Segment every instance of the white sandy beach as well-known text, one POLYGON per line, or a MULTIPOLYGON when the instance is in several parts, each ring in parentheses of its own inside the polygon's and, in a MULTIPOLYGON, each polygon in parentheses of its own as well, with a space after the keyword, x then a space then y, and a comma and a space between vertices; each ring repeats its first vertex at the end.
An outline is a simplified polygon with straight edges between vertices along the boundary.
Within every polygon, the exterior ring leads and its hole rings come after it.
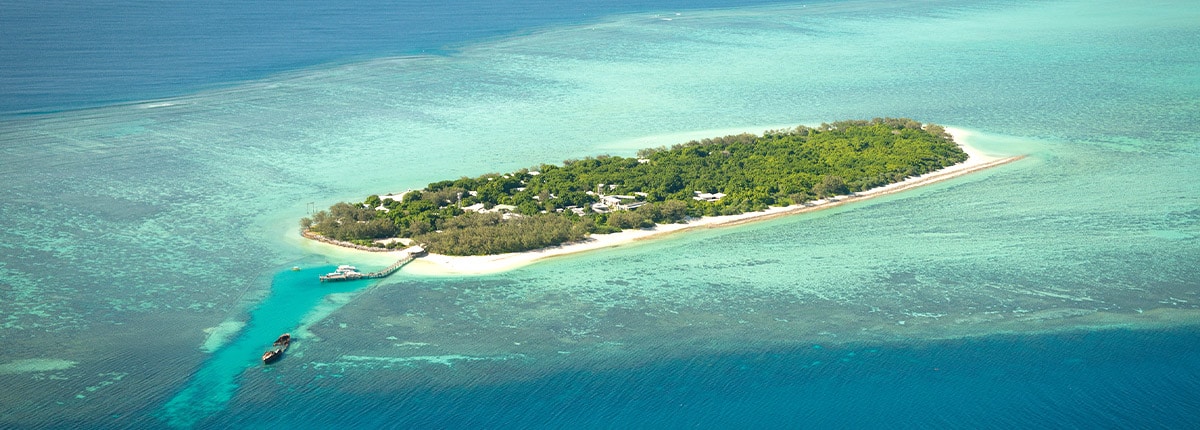
MULTIPOLYGON (((970 133, 964 130, 947 127, 947 131, 969 156, 968 160, 941 170, 896 183, 847 196, 842 196, 786 207, 773 207, 765 211, 726 216, 706 217, 691 220, 686 223, 659 225, 651 229, 639 230, 628 230, 612 234, 594 235, 587 241, 533 251, 485 256, 450 256, 433 254, 417 259, 402 269, 409 273, 425 275, 462 275, 498 273, 525 266, 543 259, 599 249, 615 247, 646 239, 698 228, 711 228, 734 225, 830 208, 849 203, 898 192, 950 179, 981 170, 1015 161, 1023 157, 997 157, 988 155, 969 144, 970 133)), ((362 254, 380 254, 357 251, 362 254)))

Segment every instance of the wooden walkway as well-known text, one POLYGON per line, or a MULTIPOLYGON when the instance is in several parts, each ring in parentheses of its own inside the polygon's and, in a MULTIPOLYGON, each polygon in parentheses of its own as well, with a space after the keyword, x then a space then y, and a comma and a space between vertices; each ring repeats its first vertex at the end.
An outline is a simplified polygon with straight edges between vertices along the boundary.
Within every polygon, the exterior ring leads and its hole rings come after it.
POLYGON ((343 273, 334 273, 323 275, 319 277, 322 282, 329 281, 348 281, 364 279, 377 279, 386 277, 397 271, 406 264, 410 262, 419 256, 424 255, 425 251, 418 247, 413 247, 417 249, 410 248, 401 259, 386 268, 379 271, 366 273, 353 272, 343 273))

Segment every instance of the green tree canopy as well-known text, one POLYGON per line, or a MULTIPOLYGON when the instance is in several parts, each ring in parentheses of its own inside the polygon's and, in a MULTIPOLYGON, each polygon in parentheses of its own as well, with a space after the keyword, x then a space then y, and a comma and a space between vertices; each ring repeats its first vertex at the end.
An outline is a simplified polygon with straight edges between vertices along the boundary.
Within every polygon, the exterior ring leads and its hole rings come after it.
POLYGON ((966 160, 967 156, 941 127, 904 118, 874 118, 766 131, 760 136, 743 134, 697 140, 671 146, 639 150, 636 159, 605 155, 564 161, 562 166, 546 165, 505 174, 494 173, 430 183, 426 188, 406 194, 402 202, 382 201, 374 194, 360 204, 340 203, 301 221, 301 226, 335 239, 369 243, 373 239, 395 236, 409 237, 427 244, 431 251, 459 255, 523 251, 583 239, 587 234, 650 226, 698 216, 735 214, 870 189, 934 171, 966 160), (591 211, 595 203, 605 207, 600 213, 591 211), (383 203, 387 211, 376 210, 383 203))

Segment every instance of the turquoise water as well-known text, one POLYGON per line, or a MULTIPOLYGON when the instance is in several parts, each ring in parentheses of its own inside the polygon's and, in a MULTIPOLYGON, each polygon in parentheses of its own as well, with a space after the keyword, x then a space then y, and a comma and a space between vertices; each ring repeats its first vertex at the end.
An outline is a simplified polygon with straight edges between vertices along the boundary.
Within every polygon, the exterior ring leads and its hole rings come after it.
POLYGON ((891 423, 912 409, 913 426, 1096 427, 1111 423, 1176 427, 1195 420, 1195 331, 1200 253, 1200 105, 1200 9, 1182 2, 855 2, 693 11, 649 11, 600 18, 462 46, 453 55, 393 57, 295 70, 241 85, 144 102, 0 121, 0 172, 6 185, 0 211, 0 363, 42 359, 40 369, 0 372, 0 423, 18 427, 73 425, 90 427, 366 424, 405 427, 487 427, 574 423, 584 427, 690 425, 832 426, 853 404, 897 397, 855 423, 891 423), (815 213, 560 258, 496 276, 422 277, 402 272, 380 283, 321 285, 310 277, 338 263, 383 267, 387 258, 334 251, 299 239, 295 221, 313 207, 422 186, 427 182, 676 142, 681 137, 875 116, 904 116, 973 130, 975 144, 994 154, 1028 154, 1019 162, 918 190, 815 213), (298 334, 295 348, 275 366, 258 365, 260 351, 283 330, 298 334), (1077 410, 1123 411, 1083 417, 1077 410), (933 367, 969 370, 932 374, 933 367))
MULTIPOLYGON (((315 310, 319 313, 322 302, 344 300, 340 297, 351 297, 363 287, 364 282, 321 283, 317 277, 333 271, 337 266, 319 266, 312 268, 280 272, 272 280, 270 294, 249 315, 249 324, 240 330, 235 340, 217 350, 205 364, 191 376, 191 382, 165 405, 161 418, 170 426, 187 426, 195 424, 194 417, 200 417, 223 410, 226 402, 235 394, 238 387, 232 377, 246 371, 261 371, 268 374, 275 369, 246 359, 258 356, 271 347, 270 342, 281 334, 295 330, 297 322, 304 321, 315 310)), ((296 340, 276 363, 301 359, 307 343, 319 340, 305 331, 292 334, 296 340)))

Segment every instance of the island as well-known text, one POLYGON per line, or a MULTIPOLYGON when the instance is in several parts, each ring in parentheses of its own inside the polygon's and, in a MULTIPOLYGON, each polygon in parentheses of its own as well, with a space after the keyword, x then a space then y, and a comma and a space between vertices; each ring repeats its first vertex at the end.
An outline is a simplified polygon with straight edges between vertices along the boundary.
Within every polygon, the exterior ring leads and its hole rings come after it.
MULTIPOLYGON (((944 127, 903 118, 875 118, 765 131, 762 135, 744 134, 712 138, 638 151, 636 157, 600 156, 542 165, 505 174, 495 173, 430 183, 423 189, 384 195, 371 195, 361 202, 341 202, 299 221, 305 237, 364 250, 387 251, 420 244, 435 260, 485 258, 516 253, 536 255, 557 255, 547 249, 592 249, 606 237, 643 237, 693 226, 730 223, 821 207, 871 194, 893 191, 924 177, 964 163, 970 157, 944 127), (634 230, 639 234, 617 234, 634 230)), ((970 171, 1016 158, 979 162, 970 171)))

